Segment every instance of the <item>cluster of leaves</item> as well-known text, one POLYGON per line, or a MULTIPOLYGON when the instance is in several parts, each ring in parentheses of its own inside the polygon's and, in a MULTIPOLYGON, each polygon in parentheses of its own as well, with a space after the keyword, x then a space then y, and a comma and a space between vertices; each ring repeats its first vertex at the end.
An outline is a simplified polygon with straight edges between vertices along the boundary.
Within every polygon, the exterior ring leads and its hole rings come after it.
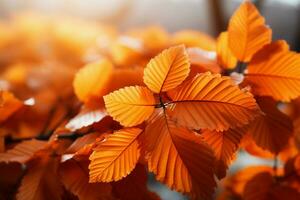
POLYGON ((33 199, 160 199, 157 195, 146 188, 147 172, 152 172, 158 180, 170 188, 188 195, 194 199, 212 199, 218 179, 226 177, 222 183, 224 189, 218 199, 300 199, 300 100, 300 55, 291 51, 285 41, 272 41, 272 30, 265 25, 265 21, 251 2, 245 0, 235 12, 228 25, 228 31, 220 34, 216 41, 205 34, 193 31, 182 31, 171 35, 159 27, 136 28, 120 35, 111 27, 67 19, 50 19, 27 15, 16 17, 8 24, 0 23, 0 63, 2 67, 0 77, 0 148, 0 194, 0 198, 33 199), (227 169, 241 148, 253 155, 276 160, 274 167, 261 166, 247 168, 226 178, 227 169), (278 158, 282 164, 283 170, 277 163, 278 158))

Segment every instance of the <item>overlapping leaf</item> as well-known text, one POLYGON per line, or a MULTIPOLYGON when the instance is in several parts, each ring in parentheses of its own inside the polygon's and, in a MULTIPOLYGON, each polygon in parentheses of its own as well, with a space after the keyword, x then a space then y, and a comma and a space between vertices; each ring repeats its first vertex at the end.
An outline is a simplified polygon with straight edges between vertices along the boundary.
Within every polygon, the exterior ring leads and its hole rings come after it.
POLYGON ((30 159, 35 153, 43 148, 47 145, 47 142, 45 141, 41 141, 33 139, 32 140, 26 141, 24 141, 18 144, 13 148, 4 153, 0 153, 0 162, 15 162, 24 163, 30 159))
POLYGON ((253 97, 250 93, 241 90, 231 81, 229 77, 222 77, 218 74, 205 73, 195 76, 193 79, 185 81, 179 88, 169 93, 173 101, 172 100, 173 117, 182 125, 193 128, 198 129, 202 128, 215 129, 219 131, 227 130, 231 127, 241 126, 248 123, 256 117, 259 113, 259 109, 253 97))
POLYGON ((288 101, 297 97, 300 96, 300 67, 299 69, 300 61, 300 55, 294 52, 289 51, 287 45, 284 41, 278 41, 270 44, 266 46, 257 53, 249 64, 247 73, 246 74, 245 83, 250 85, 254 94, 261 96, 272 96, 275 100, 288 101))
POLYGON ((185 48, 182 44, 179 46, 175 46, 165 50, 161 53, 152 59, 150 61, 147 65, 144 71, 144 82, 153 92, 158 93, 167 91, 172 89, 176 87, 183 82, 188 75, 190 70, 190 66, 185 48))
POLYGON ((217 50, 216 48, 217 54, 217 59, 219 64, 225 69, 233 69, 237 64, 237 58, 232 54, 231 50, 228 45, 228 33, 226 32, 222 32, 219 36, 217 40, 217 50))
POLYGON ((104 96, 105 105, 108 113, 117 121, 121 123, 122 125, 127 126, 133 126, 137 125, 141 123, 145 120, 148 119, 153 112, 154 111, 155 101, 154 97, 151 91, 145 87, 139 86, 132 86, 130 87, 126 87, 116 91, 104 96))
POLYGON ((104 183, 89 183, 88 168, 88 163, 86 162, 78 162, 74 160, 70 159, 72 160, 67 161, 62 164, 61 165, 59 170, 62 183, 63 183, 66 188, 67 189, 74 194, 81 200, 91 200, 106 199, 110 199, 112 189, 110 184, 104 183))
POLYGON ((141 129, 133 128, 126 128, 114 133, 96 147, 90 157, 91 162, 89 166, 90 174, 90 182, 104 182, 117 181, 123 178, 129 174, 134 168, 137 163, 140 156, 140 148, 138 138, 142 131, 141 129))
POLYGON ((238 149, 241 139, 246 132, 246 128, 239 128, 237 129, 230 129, 226 131, 222 132, 204 130, 201 132, 201 136, 203 137, 205 142, 214 150, 217 161, 216 166, 216 173, 219 179, 224 178, 226 174, 226 170, 233 159, 235 154, 238 149))
POLYGON ((177 127, 168 117, 161 113, 146 129, 145 138, 148 157, 148 169, 155 174, 157 179, 171 188, 184 193, 190 193, 192 196, 203 199, 210 199, 216 185, 214 178, 214 173, 213 166, 215 159, 212 151, 207 144, 203 142, 200 136, 189 130, 182 127, 177 127))
POLYGON ((246 1, 240 5, 240 6, 235 12, 231 18, 229 23, 228 30, 228 43, 230 48, 232 52, 240 61, 249 62, 254 54, 266 44, 270 43, 271 39, 271 34, 272 34, 271 30, 265 24, 265 19, 260 15, 258 11, 250 1, 246 1))
POLYGON ((106 93, 107 84, 110 80, 113 68, 112 64, 107 60, 101 60, 101 61, 93 63, 88 64, 78 71, 74 79, 73 84, 74 89, 75 93, 80 100, 86 102, 90 100, 90 98, 99 97, 100 97, 106 93))
POLYGON ((276 154, 283 150, 283 148, 287 146, 289 139, 293 133, 293 125, 291 121, 288 116, 278 110, 276 103, 273 99, 269 98, 257 98, 258 103, 264 113, 264 114, 256 118, 249 126, 249 131, 255 141, 257 145, 272 152, 276 154))
POLYGON ((55 199, 59 200, 61 199, 62 187, 58 178, 58 171, 59 157, 55 157, 50 155, 50 151, 49 153, 44 152, 28 163, 28 170, 26 174, 22 180, 21 185, 16 196, 16 200, 40 200, 42 199, 47 200, 51 200, 55 199))

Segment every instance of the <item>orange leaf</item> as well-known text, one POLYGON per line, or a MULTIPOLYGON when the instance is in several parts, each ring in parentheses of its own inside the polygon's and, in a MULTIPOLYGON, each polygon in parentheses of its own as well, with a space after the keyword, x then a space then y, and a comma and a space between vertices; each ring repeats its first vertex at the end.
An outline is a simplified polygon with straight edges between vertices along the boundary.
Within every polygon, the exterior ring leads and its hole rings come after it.
POLYGON ((213 165, 215 161, 213 152, 208 145, 204 143, 200 136, 193 132, 182 127, 177 127, 167 116, 159 115, 156 120, 147 126, 145 134, 145 140, 148 159, 148 165, 149 171, 153 172, 158 180, 164 183, 169 187, 183 193, 188 193, 200 199, 211 199, 216 183, 214 179, 214 174, 213 165))
POLYGON ((161 53, 152 59, 150 61, 147 65, 144 71, 144 81, 147 86, 151 90, 156 93, 164 92, 173 89, 179 85, 185 80, 188 75, 190 71, 190 66, 187 53, 183 45, 178 45, 180 46, 175 46, 165 50, 161 53))
POLYGON ((86 162, 78 162, 72 159, 69 160, 61 164, 59 170, 62 183, 63 183, 67 190, 68 190, 77 196, 78 196, 79 200, 87 200, 108 199, 112 196, 111 191, 112 190, 111 185, 110 185, 106 183, 89 183, 88 168, 88 163, 86 162))
POLYGON ((216 47, 216 43, 215 39, 208 35, 204 33, 191 30, 183 30, 185 31, 180 31, 175 33, 172 38, 172 44, 179 45, 179 44, 183 44, 187 46, 188 47, 197 47, 206 50, 211 51, 215 51, 216 47))
POLYGON ((255 175, 259 173, 264 172, 272 173, 273 171, 272 167, 264 166, 252 166, 243 169, 239 171, 234 175, 225 179, 225 181, 224 186, 229 189, 233 191, 235 194, 242 195, 244 191, 245 186, 248 181, 252 179, 255 175))
POLYGON ((139 86, 132 86, 130 87, 126 87, 119 90, 113 92, 105 96, 104 97, 105 104, 107 111, 115 120, 119 122, 124 126, 133 126, 137 125, 141 123, 145 120, 148 119, 153 112, 154 111, 155 101, 154 97, 151 91, 145 87, 139 86))
POLYGON ((201 132, 201 136, 203 137, 205 142, 214 150, 217 161, 216 166, 216 173, 219 179, 224 178, 226 175, 226 170, 233 159, 235 154, 238 149, 240 141, 244 134, 245 134, 246 130, 245 128, 240 128, 238 129, 230 129, 224 132, 210 131, 206 129, 201 132))
POLYGON ((51 153, 42 152, 39 156, 29 162, 27 168, 28 166, 27 172, 22 181, 17 194, 16 197, 17 200, 27 200, 56 199, 58 200, 61 199, 62 188, 58 176, 59 157, 51 156, 51 153))
POLYGON ((90 157, 91 162, 89 166, 90 172, 90 182, 104 182, 117 181, 123 178, 129 174, 134 168, 137 163, 140 156, 140 149, 138 140, 138 136, 141 134, 142 130, 135 128, 127 128, 118 131, 111 135, 105 140, 96 147, 90 157))
POLYGON ((264 113, 264 114, 256 118, 249 126, 249 131, 255 141, 257 145, 274 153, 277 154, 281 151, 288 145, 289 139, 293 133, 293 125, 291 121, 288 116, 278 110, 276 103, 273 99, 264 97, 266 98, 257 98, 258 103, 264 113))
POLYGON ((250 84, 252 91, 255 95, 264 96, 272 96, 276 100, 285 101, 289 101, 296 98, 300 95, 300 67, 299 69, 300 61, 300 55, 294 52, 288 51, 287 44, 283 41, 278 41, 267 45, 257 53, 249 64, 247 73, 245 75, 245 84, 250 84))
POLYGON ((26 141, 24 141, 18 144, 12 149, 11 149, 4 153, 0 153, 0 162, 15 162, 24 163, 28 161, 35 153, 45 147, 49 143, 45 141, 41 141, 33 139, 32 140, 26 141))
POLYGON ((75 93, 80 100, 86 102, 91 98, 96 97, 100 97, 106 93, 106 90, 107 84, 110 80, 113 69, 112 65, 109 61, 104 59, 98 62, 90 63, 85 66, 78 71, 74 79, 73 84, 74 89, 75 93))
POLYGON ((155 193, 148 191, 147 184, 147 172, 144 166, 139 164, 137 164, 137 165, 130 175, 129 175, 125 178, 117 182, 112 183, 113 185, 114 191, 119 199, 126 200, 158 200, 160 199, 155 193))
POLYGON ((11 116, 23 106, 23 103, 19 100, 11 93, 7 91, 1 91, 0 89, 0 123, 5 121, 6 120, 11 116))
POLYGON ((71 131, 75 131, 84 127, 90 126, 91 125, 100 121, 107 116, 106 112, 103 105, 87 104, 85 104, 81 109, 79 113, 68 122, 65 126, 65 127, 71 131))
POLYGON ((225 69, 233 69, 236 67, 237 63, 237 59, 232 53, 229 47, 228 46, 228 32, 222 32, 219 36, 217 40, 217 59, 219 64, 225 69))
POLYGON ((229 22, 228 31, 228 43, 230 48, 232 52, 240 61, 249 62, 254 54, 265 45, 271 42, 272 32, 265 24, 265 19, 260 15, 258 11, 252 3, 248 1, 246 1, 240 5, 240 6, 235 12, 231 18, 229 22))
POLYGON ((212 74, 208 72, 203 74, 199 74, 192 79, 185 81, 178 89, 168 92, 173 101, 172 102, 171 109, 173 109, 173 117, 182 125, 193 128, 198 129, 202 128, 215 129, 219 131, 227 130, 231 127, 242 126, 248 123, 256 117, 259 113, 259 109, 253 97, 250 93, 241 90, 231 81, 229 77, 223 77, 219 74, 212 74))
POLYGON ((246 184, 243 196, 245 200, 265 200, 274 199, 283 200, 287 199, 292 200, 296 200, 300 199, 300 193, 299 193, 294 189, 287 186, 280 185, 276 183, 271 174, 267 172, 263 172, 256 175, 246 184))

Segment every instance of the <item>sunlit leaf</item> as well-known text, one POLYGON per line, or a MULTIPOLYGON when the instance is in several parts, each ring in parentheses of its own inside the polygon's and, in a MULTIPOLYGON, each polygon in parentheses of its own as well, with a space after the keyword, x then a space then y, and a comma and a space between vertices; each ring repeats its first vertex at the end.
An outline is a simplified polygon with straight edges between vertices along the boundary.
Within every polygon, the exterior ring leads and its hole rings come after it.
POLYGON ((275 100, 288 101, 297 98, 300 94, 300 67, 299 69, 300 61, 300 55, 287 49, 287 44, 283 41, 276 41, 266 46, 257 53, 249 64, 247 72, 245 76, 245 84, 250 84, 253 94, 261 96, 272 96, 275 100))
POLYGON ((272 35, 272 31, 265 24, 265 20, 259 13, 255 6, 249 1, 246 1, 240 5, 240 6, 235 12, 231 18, 229 22, 228 31, 228 44, 232 52, 240 61, 249 62, 254 54, 266 44, 270 43, 272 35))
POLYGON ((96 147, 90 157, 91 162, 89 166, 90 182, 104 182, 117 181, 123 178, 129 174, 134 168, 138 161, 140 154, 140 148, 138 138, 142 131, 141 129, 133 128, 127 128, 116 132, 108 137, 96 147))
POLYGON ((190 66, 185 48, 182 44, 178 46, 175 46, 165 50, 161 53, 152 59, 150 61, 147 65, 144 71, 144 81, 147 86, 151 90, 156 93, 164 92, 172 89, 176 87, 183 82, 188 75, 190 71, 190 66))
POLYGON ((236 67, 237 63, 237 58, 232 54, 231 50, 228 45, 228 33, 226 32, 222 32, 219 36, 217 40, 217 50, 216 48, 217 54, 217 59, 219 64, 225 69, 232 69, 236 67))
POLYGON ((139 86, 132 86, 130 87, 126 87, 119 90, 113 92, 105 96, 104 97, 105 104, 107 111, 114 119, 120 123, 125 126, 134 126, 141 123, 145 120, 148 119, 153 112, 154 111, 155 101, 154 97, 151 91, 145 87, 139 86))
POLYGON ((193 132, 183 127, 177 127, 167 116, 161 115, 153 122, 147 126, 145 135, 146 147, 148 154, 148 169, 155 174, 156 179, 166 184, 167 186, 180 192, 186 193, 198 198, 205 199, 210 199, 216 185, 214 178, 214 174, 213 165, 215 161, 213 152, 208 145, 204 143, 200 136, 193 132))
POLYGON ((223 77, 219 74, 203 73, 205 74, 200 74, 182 84, 179 88, 170 92, 169 93, 173 101, 172 102, 173 117, 181 124, 185 126, 197 129, 203 128, 214 129, 220 131, 229 129, 231 127, 242 126, 249 123, 252 120, 259 114, 259 109, 252 95, 248 92, 241 90, 231 81, 229 77, 223 77))

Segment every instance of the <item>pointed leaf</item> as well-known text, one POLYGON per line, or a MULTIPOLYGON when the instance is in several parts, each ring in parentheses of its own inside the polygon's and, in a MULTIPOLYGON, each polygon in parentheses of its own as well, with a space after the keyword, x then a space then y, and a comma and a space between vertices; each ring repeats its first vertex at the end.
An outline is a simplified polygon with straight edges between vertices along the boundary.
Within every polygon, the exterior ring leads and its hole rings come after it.
POLYGON ((126 87, 111 93, 105 96, 104 97, 105 104, 107 111, 115 120, 119 122, 124 126, 133 126, 137 125, 141 123, 145 120, 148 119, 153 112, 154 111, 155 101, 154 97, 151 91, 145 87, 139 86, 132 86, 130 87, 126 87))
POLYGON ((201 136, 203 137, 205 142, 214 150, 217 161, 216 166, 216 173, 219 179, 224 178, 226 174, 226 170, 233 159, 235 154, 238 149, 241 139, 246 132, 246 128, 240 128, 236 129, 230 129, 226 131, 222 132, 212 131, 206 129, 201 132, 201 136))
POLYGON ((248 92, 240 90, 239 87, 232 82, 229 77, 222 77, 218 74, 205 73, 203 74, 199 74, 192 79, 186 81, 177 89, 168 93, 172 99, 173 118, 177 120, 179 124, 196 129, 204 128, 213 129, 220 131, 226 130, 231 127, 242 126, 248 123, 256 117, 259 113, 259 109, 252 95, 248 92))
POLYGON ((80 199, 78 200, 89 200, 108 199, 112 195, 111 192, 112 189, 110 184, 104 183, 89 183, 88 167, 88 163, 86 162, 78 162, 72 159, 71 159, 61 164, 61 165, 59 169, 60 175, 62 182, 67 190, 68 190, 74 194, 80 199))
POLYGON ((264 113, 264 114, 256 118, 249 126, 249 131, 255 141, 257 145, 274 153, 277 154, 281 151, 288 145, 289 139, 293 133, 293 126, 292 122, 288 116, 278 110, 276 103, 273 99, 264 97, 266 98, 257 98, 258 103, 264 113))
POLYGON ((231 50, 228 45, 228 32, 222 32, 219 36, 217 40, 217 59, 219 64, 225 69, 232 69, 236 67, 237 63, 237 58, 232 54, 231 50))
POLYGON ((300 55, 294 52, 287 50, 287 44, 283 41, 278 41, 270 44, 266 46, 254 56, 252 60, 249 64, 245 79, 245 84, 250 84, 253 94, 261 96, 272 96, 276 100, 285 101, 289 101, 296 98, 300 95, 300 55))
POLYGON ((158 93, 167 91, 172 89, 176 87, 184 81, 188 75, 190 71, 190 66, 187 53, 183 45, 178 45, 180 46, 175 46, 165 50, 161 53, 152 59, 151 59, 144 70, 144 82, 153 92, 158 93))
POLYGON ((195 196, 200 199, 211 199, 216 183, 214 179, 214 174, 213 165, 215 161, 213 152, 208 145, 204 143, 200 136, 185 128, 176 126, 167 116, 160 115, 156 120, 147 126, 145 135, 145 139, 148 158, 148 169, 155 174, 157 179, 165 184, 172 189, 195 196))
POLYGON ((101 61, 88 64, 79 70, 76 75, 73 82, 73 85, 75 93, 80 100, 86 102, 90 100, 90 98, 100 97, 106 93, 107 91, 106 92, 107 85, 111 77, 112 71, 113 71, 113 67, 111 63, 107 60, 101 60, 101 61))
POLYGON ((33 139, 32 140, 26 141, 24 141, 18 144, 13 148, 4 153, 0 153, 0 162, 15 162, 24 163, 30 159, 35 153, 45 147, 48 143, 45 141, 41 141, 33 139))
POLYGON ((117 181, 123 178, 129 174, 134 168, 137 163, 140 156, 140 149, 139 145, 138 138, 142 131, 141 129, 133 128, 127 128, 116 132, 110 136, 96 147, 90 157, 91 162, 89 166, 90 172, 90 182, 104 182, 117 181))
POLYGON ((249 62, 254 54, 266 44, 270 43, 272 35, 272 31, 265 24, 265 19, 260 15, 258 11, 250 1, 246 1, 240 5, 240 6, 235 12, 231 18, 229 22, 228 31, 228 43, 230 48, 232 52, 240 61, 249 62))

